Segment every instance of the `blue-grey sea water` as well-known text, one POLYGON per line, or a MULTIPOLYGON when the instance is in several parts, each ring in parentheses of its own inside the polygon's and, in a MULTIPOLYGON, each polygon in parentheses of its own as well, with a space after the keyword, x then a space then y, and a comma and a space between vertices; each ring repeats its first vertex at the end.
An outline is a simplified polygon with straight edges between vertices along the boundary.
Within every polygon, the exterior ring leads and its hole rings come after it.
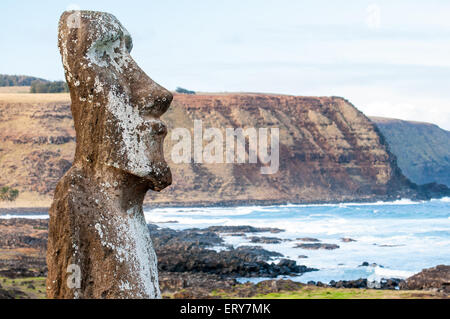
POLYGON ((328 282, 332 280, 352 280, 362 278, 367 278, 372 281, 378 281, 383 278, 406 278, 424 269, 442 264, 450 265, 450 198, 420 202, 405 200, 364 204, 295 205, 212 208, 164 208, 145 211, 147 221, 157 223, 162 227, 169 227, 174 229, 203 228, 213 225, 250 225, 256 227, 276 227, 286 231, 277 234, 267 233, 256 234, 260 236, 277 237, 290 240, 277 244, 252 244, 246 237, 222 236, 226 243, 234 246, 247 245, 259 245, 269 250, 280 252, 287 258, 295 260, 300 264, 319 269, 319 271, 307 273, 293 279, 301 282, 316 281, 328 282), (293 247, 304 237, 313 237, 324 243, 336 244, 341 248, 334 250, 306 250, 293 247), (350 238, 357 241, 346 243, 340 238, 350 238), (359 267, 364 261, 372 265, 368 267, 359 267), (169 221, 177 221, 177 224, 164 224, 169 221), (305 254, 308 258, 298 258, 305 254))
MULTIPOLYGON (((348 280, 367 278, 372 281, 378 281, 383 278, 406 278, 424 269, 443 264, 450 265, 450 198, 420 202, 405 200, 391 202, 314 205, 251 206, 239 207, 177 208, 158 208, 145 211, 146 221, 174 229, 201 228, 216 225, 250 225, 256 227, 271 227, 285 230, 279 234, 265 233, 252 234, 259 236, 278 237, 287 240, 277 244, 251 244, 248 238, 223 235, 226 244, 235 246, 248 245, 259 245, 268 250, 280 252, 287 258, 295 260, 300 264, 319 269, 290 279, 302 282, 315 281, 328 282, 332 280, 348 280), (322 243, 337 244, 341 248, 334 250, 307 250, 294 247, 304 237, 318 238, 322 243), (352 238, 355 242, 343 242, 341 238, 352 238), (361 267, 362 262, 369 262, 370 266, 361 267), (309 258, 298 258, 303 255, 309 258), (174 221, 178 223, 166 223, 174 221)), ((22 217, 31 218, 49 218, 45 215, 23 216, 9 215, 0 218, 22 217)), ((225 248, 216 246, 217 251, 225 248)))

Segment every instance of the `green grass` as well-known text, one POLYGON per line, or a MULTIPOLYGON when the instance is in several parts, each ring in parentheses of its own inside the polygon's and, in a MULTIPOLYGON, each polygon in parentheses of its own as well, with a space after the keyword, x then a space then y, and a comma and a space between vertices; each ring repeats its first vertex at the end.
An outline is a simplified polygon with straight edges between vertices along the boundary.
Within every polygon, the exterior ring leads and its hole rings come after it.
POLYGON ((19 278, 13 279, 4 277, 0 277, 0 284, 1 288, 10 292, 15 295, 17 295, 17 299, 42 299, 46 298, 46 278, 42 277, 23 278, 19 278), (17 292, 19 291, 23 293, 23 294, 17 292))
MULTIPOLYGON (((425 291, 408 291, 386 290, 364 289, 347 289, 323 288, 311 286, 308 286, 301 289, 293 291, 283 291, 275 293, 260 293, 248 298, 249 299, 413 299, 436 298, 444 298, 444 296, 433 292, 425 291)), ((220 291, 213 291, 210 296, 214 297, 227 299, 242 298, 236 291, 232 292, 220 291)))
MULTIPOLYGON (((363 289, 345 289, 323 288, 312 286, 307 286, 294 291, 283 291, 275 293, 261 293, 247 298, 240 295, 241 290, 227 291, 217 290, 211 291, 210 297, 226 299, 298 299, 408 299, 449 298, 441 294, 429 291, 407 291, 385 290, 363 289)), ((46 277, 11 279, 0 276, 0 285, 3 290, 7 290, 18 299, 46 299, 46 277)), ((165 295, 166 298, 174 298, 174 293, 165 295)), ((187 291, 186 289, 182 289, 176 293, 187 291)))
POLYGON ((266 299, 403 299, 426 298, 433 297, 433 295, 422 292, 414 291, 377 290, 363 289, 344 289, 322 288, 308 288, 297 291, 291 292, 272 293, 268 294, 262 294, 255 296, 255 299, 263 298, 266 299))

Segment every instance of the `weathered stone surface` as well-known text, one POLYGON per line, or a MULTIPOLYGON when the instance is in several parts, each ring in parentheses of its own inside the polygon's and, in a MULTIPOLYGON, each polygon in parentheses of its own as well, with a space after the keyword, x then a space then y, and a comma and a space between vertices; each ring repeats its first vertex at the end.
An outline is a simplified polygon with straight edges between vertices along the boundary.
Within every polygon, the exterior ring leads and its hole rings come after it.
POLYGON ((421 272, 407 279, 401 286, 402 289, 421 290, 429 290, 433 289, 445 292, 450 293, 450 265, 440 265, 433 268, 425 269, 421 272))
POLYGON ((158 119, 168 108, 172 100, 172 94, 154 82, 140 69, 130 55, 132 44, 131 36, 115 17, 106 13, 86 11, 70 11, 63 14, 60 20, 58 41, 72 102, 71 107, 76 134, 76 149, 73 165, 58 183, 51 208, 47 257, 48 268, 47 291, 48 298, 160 298, 156 257, 142 210, 143 199, 149 189, 159 191, 171 184, 171 174, 163 156, 163 141, 167 131, 166 126, 158 119), (67 282, 75 275, 67 269, 73 265, 79 266, 81 278, 80 287, 70 288, 67 282))

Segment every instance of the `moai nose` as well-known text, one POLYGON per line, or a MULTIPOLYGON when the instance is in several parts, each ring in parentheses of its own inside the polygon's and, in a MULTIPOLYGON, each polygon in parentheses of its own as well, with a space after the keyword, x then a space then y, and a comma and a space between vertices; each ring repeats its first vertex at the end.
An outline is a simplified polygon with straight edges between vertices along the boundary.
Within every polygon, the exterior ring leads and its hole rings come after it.
POLYGON ((155 82, 140 69, 133 74, 133 79, 130 79, 132 95, 132 102, 139 108, 142 115, 158 118, 167 111, 173 99, 172 93, 155 82))
POLYGON ((160 88, 156 93, 156 97, 154 102, 153 111, 156 114, 154 115, 158 114, 158 117, 165 113, 168 109, 173 99, 173 97, 172 93, 165 89, 161 87, 160 88))

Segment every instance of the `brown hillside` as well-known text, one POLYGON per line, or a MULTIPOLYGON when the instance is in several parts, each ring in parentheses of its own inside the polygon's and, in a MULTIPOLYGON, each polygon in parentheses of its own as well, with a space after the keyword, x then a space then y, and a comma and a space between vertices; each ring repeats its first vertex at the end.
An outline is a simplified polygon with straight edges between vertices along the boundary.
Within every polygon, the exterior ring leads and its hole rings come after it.
MULTIPOLYGON (((344 99, 335 97, 303 97, 256 94, 224 94, 182 95, 176 94, 171 108, 163 118, 169 126, 169 133, 165 145, 166 157, 173 171, 173 185, 161 193, 150 193, 146 200, 163 204, 203 204, 222 202, 320 202, 387 199, 408 191, 408 181, 402 176, 395 163, 395 159, 387 150, 382 138, 370 120, 344 99), (216 127, 225 132, 226 127, 278 127, 280 131, 280 169, 276 175, 261 175, 260 170, 261 164, 175 164, 171 160, 172 141, 170 133, 174 128, 183 127, 192 129, 194 119, 203 120, 203 128, 216 127)), ((48 204, 57 181, 70 166, 75 146, 74 131, 70 111, 70 100, 67 94, 0 94, 0 184, 18 188, 22 193, 16 206, 39 198, 48 204)))

